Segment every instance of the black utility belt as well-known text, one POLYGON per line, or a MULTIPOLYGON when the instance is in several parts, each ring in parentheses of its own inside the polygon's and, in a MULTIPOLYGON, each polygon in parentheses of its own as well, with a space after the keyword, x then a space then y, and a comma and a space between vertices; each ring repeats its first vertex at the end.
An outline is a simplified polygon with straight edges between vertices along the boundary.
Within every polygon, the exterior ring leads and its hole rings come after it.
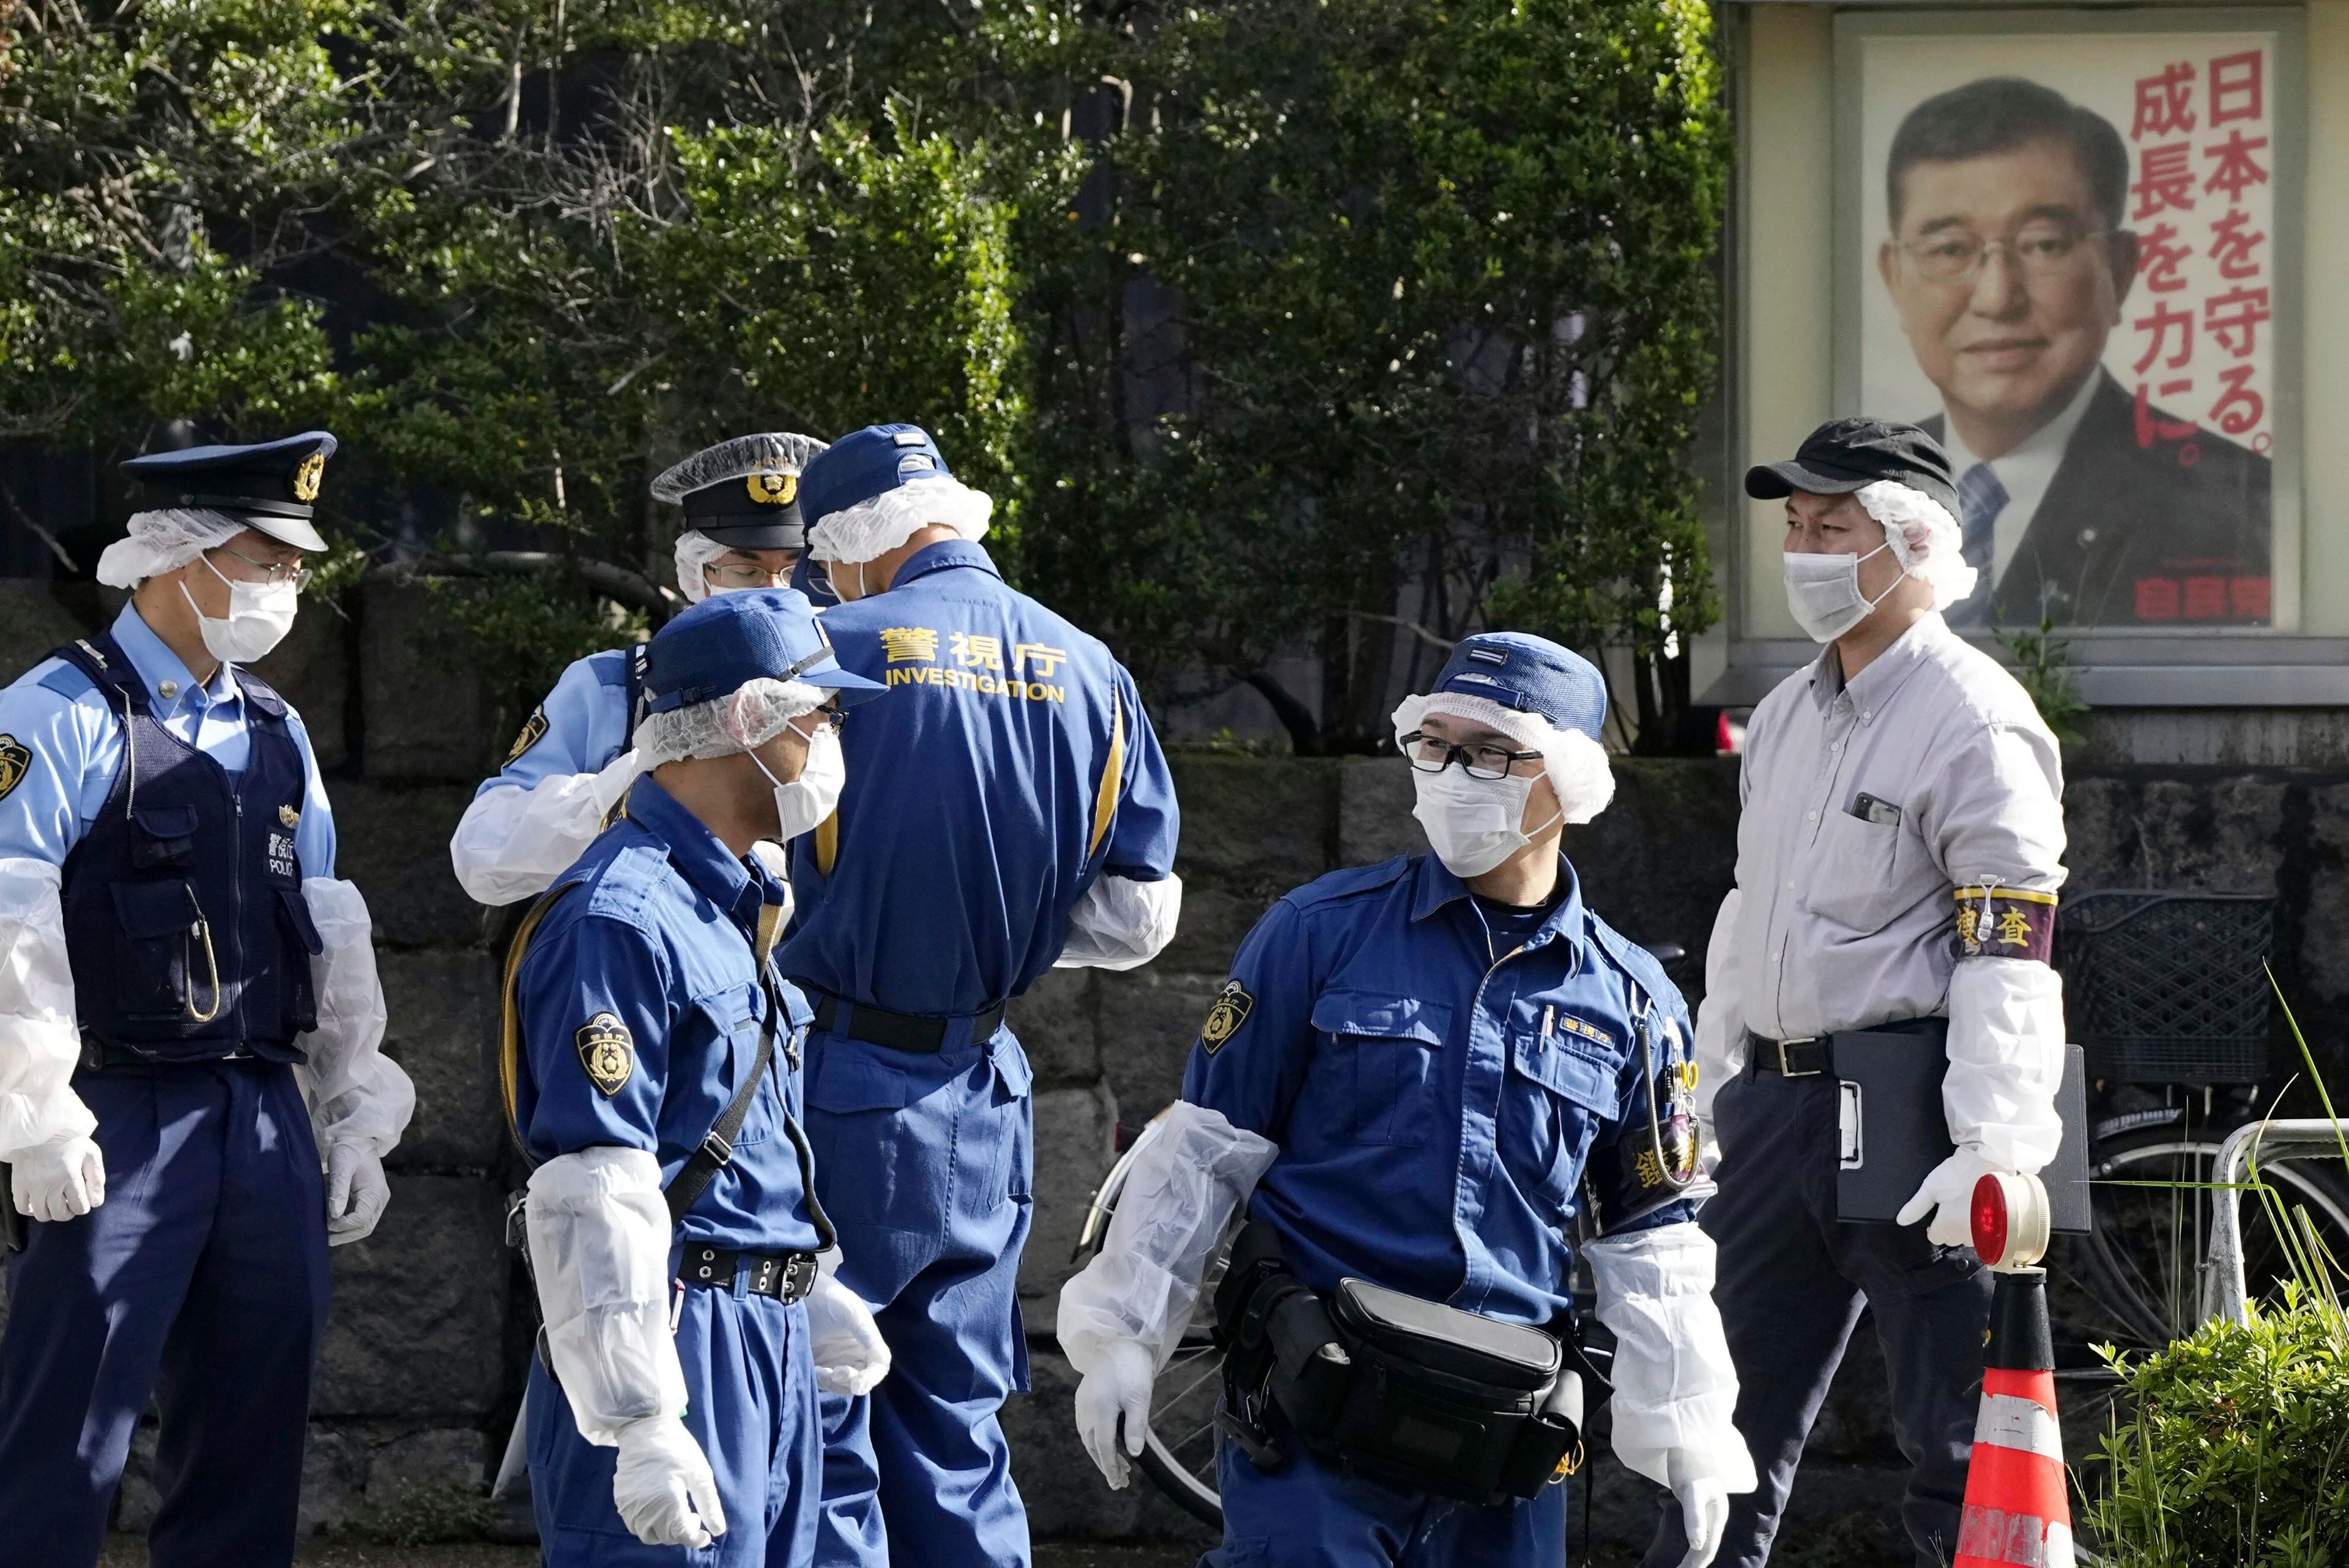
POLYGON ((1944 1054, 1948 1023, 1945 1018, 1931 1017, 1889 1022, 1814 1036, 1778 1040, 1747 1030, 1745 1036, 1749 1064, 1754 1073, 1794 1079, 1816 1078, 1831 1081, 1835 1076, 1834 1042, 1839 1035, 1912 1034, 1933 1047, 1937 1055, 1944 1054))
MULTIPOLYGON (((833 1033, 843 1006, 850 1012, 845 1029, 837 1030, 848 1038, 910 1053, 936 1054, 942 1050, 952 1020, 897 1013, 868 1003, 846 1002, 830 994, 819 993, 813 1022, 816 1030, 833 1033)), ((992 1037, 1003 1022, 1006 1009, 1000 1004, 971 1019, 970 1037, 973 1042, 983 1042, 992 1037)))
POLYGON ((1325 1300, 1287 1272, 1268 1227, 1254 1221, 1240 1237, 1216 1302, 1219 1338, 1225 1343, 1226 1393, 1217 1424, 1260 1469, 1284 1459, 1266 1415, 1268 1402, 1308 1449, 1354 1471, 1484 1506, 1538 1496, 1544 1486, 1580 1467, 1584 1390, 1579 1360, 1557 1336, 1348 1278, 1325 1300))
POLYGON ((129 1068, 201 1067, 221 1063, 299 1064, 307 1061, 305 1054, 291 1046, 255 1047, 243 1043, 224 1049, 213 1050, 199 1054, 166 1054, 160 1048, 147 1048, 106 1042, 86 1033, 82 1043, 78 1069, 92 1072, 129 1068))
POLYGON ((743 1279, 747 1293, 773 1297, 787 1304, 802 1300, 811 1293, 818 1278, 817 1255, 811 1252, 764 1253, 730 1251, 704 1244, 688 1243, 684 1248, 677 1278, 684 1284, 731 1291, 739 1277, 743 1279))

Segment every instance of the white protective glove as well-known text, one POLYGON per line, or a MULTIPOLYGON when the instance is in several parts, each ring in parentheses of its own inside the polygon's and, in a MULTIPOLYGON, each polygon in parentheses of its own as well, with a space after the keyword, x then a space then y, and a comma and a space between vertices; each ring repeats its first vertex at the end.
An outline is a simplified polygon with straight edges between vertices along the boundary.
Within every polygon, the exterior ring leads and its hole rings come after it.
POLYGON ((78 1218, 102 1205, 105 1199, 104 1158, 98 1146, 88 1137, 67 1135, 20 1151, 10 1164, 15 1206, 20 1213, 39 1221, 57 1222, 78 1218))
POLYGON ((379 1050, 388 1017, 374 950, 371 918, 360 890, 347 880, 309 877, 301 888, 324 949, 310 960, 317 1017, 316 1027, 300 1039, 308 1061, 295 1071, 307 1103, 318 1147, 329 1151, 345 1141, 364 1147, 379 1158, 397 1145, 414 1111, 414 1085, 401 1067, 379 1050))
POLYGON ((622 1521, 640 1542, 652 1546, 707 1547, 728 1528, 713 1474, 703 1450, 678 1417, 661 1416, 637 1419, 619 1428, 614 1490, 615 1502, 622 1521))
POLYGON ((1928 1240, 1936 1246, 1954 1247, 1971 1244, 1971 1199, 1980 1178, 1989 1174, 2015 1174, 2010 1168, 1984 1157, 1981 1150, 1963 1145, 1929 1174, 1918 1190, 1896 1215, 1896 1223, 1908 1226, 1932 1215, 1927 1232, 1928 1240))
POLYGON ((807 1299, 807 1314, 818 1387, 824 1392, 855 1398, 869 1393, 888 1375, 892 1355, 867 1303, 834 1277, 840 1255, 834 1251, 821 1255, 819 1280, 807 1299))
POLYGON ((346 1139, 329 1143, 326 1162, 326 1218, 329 1246, 337 1246, 363 1240, 374 1231, 388 1202, 389 1191, 380 1159, 366 1143, 346 1139))
POLYGON ((1754 1490, 1757 1479, 1746 1445, 1733 1423, 1739 1386, 1713 1296, 1715 1251, 1713 1242, 1694 1223, 1671 1223, 1639 1231, 1599 1238, 1582 1249, 1596 1287, 1598 1316, 1618 1338, 1611 1378, 1612 1447, 1624 1466, 1669 1489, 1681 1500, 1693 1547, 1714 1495, 1754 1490))
POLYGON ((1130 1481, 1127 1455, 1137 1457, 1143 1452, 1155 1371, 1154 1358, 1147 1348, 1132 1339, 1116 1339, 1102 1345, 1100 1363, 1084 1375, 1075 1397, 1076 1421, 1081 1442, 1112 1489, 1123 1490, 1130 1481), (1124 1435, 1122 1453, 1119 1438, 1122 1416, 1124 1435))
POLYGON ((1707 1568, 1716 1554, 1723 1538, 1729 1510, 1729 1491, 1719 1477, 1693 1473, 1682 1450, 1673 1450, 1667 1462, 1671 1491, 1682 1507, 1684 1535, 1689 1547, 1678 1568, 1707 1568))

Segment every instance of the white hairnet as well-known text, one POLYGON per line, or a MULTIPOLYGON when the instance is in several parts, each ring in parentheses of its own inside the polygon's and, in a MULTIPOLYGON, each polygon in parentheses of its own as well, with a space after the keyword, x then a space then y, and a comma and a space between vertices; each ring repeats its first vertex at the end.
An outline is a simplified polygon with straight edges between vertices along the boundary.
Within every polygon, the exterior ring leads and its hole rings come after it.
POLYGON ((758 678, 746 682, 728 697, 648 715, 637 725, 632 742, 644 769, 683 759, 719 757, 753 750, 779 734, 788 721, 818 709, 829 699, 829 691, 805 682, 758 678))
POLYGON ((829 444, 811 437, 791 432, 766 432, 731 439, 699 452, 664 471, 652 482, 651 493, 656 500, 677 504, 688 493, 725 481, 770 471, 798 474, 829 444))
POLYGON ((698 603, 709 595, 709 589, 705 575, 706 568, 717 563, 731 548, 718 543, 698 530, 689 529, 678 535, 674 553, 676 575, 679 590, 688 603, 698 603))
POLYGON ((1396 739, 1418 730, 1425 715, 1441 712, 1485 726, 1541 753, 1565 823, 1574 825, 1591 821, 1610 804, 1615 785, 1605 747, 1596 739, 1577 730, 1553 727, 1540 714, 1506 707, 1491 700, 1453 691, 1406 697, 1392 715, 1396 739))
POLYGON ((247 529, 246 524, 227 514, 208 508, 168 508, 140 512, 129 517, 128 536, 109 545, 100 556, 96 572, 98 581, 111 587, 132 588, 144 580, 186 565, 204 551, 224 544, 247 529))
POLYGON ((938 524, 952 528, 966 540, 977 541, 987 534, 993 504, 989 496, 950 477, 942 475, 913 480, 812 523, 809 551, 817 560, 852 565, 873 561, 900 545, 924 526, 938 524))
POLYGON ((1896 560, 1912 576, 1934 590, 1933 609, 1942 611, 1971 596, 1979 573, 1963 560, 1963 535, 1958 523, 1945 506, 1924 493, 1897 481, 1882 480, 1867 484, 1856 496, 1868 514, 1882 526, 1896 560))

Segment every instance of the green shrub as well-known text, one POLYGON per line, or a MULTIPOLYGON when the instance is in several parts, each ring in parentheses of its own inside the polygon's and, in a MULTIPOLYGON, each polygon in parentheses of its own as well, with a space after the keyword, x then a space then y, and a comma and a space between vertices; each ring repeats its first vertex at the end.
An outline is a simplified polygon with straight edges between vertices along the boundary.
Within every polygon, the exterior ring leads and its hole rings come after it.
POLYGON ((2248 1326, 2216 1321, 2155 1355, 2137 1360, 2113 1353, 2135 1415, 2116 1423, 2102 1442, 2108 1482, 2086 1514, 2110 1568, 2336 1568, 2349 1562, 2349 1334, 2336 1306, 2289 1286, 2284 1309, 2255 1314, 2248 1326))

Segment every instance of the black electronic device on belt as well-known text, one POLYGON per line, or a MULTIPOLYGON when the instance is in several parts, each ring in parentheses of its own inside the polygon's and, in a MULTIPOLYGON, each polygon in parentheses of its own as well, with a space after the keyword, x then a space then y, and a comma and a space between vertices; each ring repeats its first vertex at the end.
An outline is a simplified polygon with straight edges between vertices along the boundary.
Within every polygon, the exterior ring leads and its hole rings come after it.
POLYGON ((1271 1228, 1257 1220, 1242 1231, 1216 1299, 1218 1336, 1226 1350, 1226 1401, 1217 1424, 1261 1468, 1283 1458, 1267 1417, 1268 1402, 1309 1449, 1355 1471, 1482 1505, 1537 1497, 1545 1484, 1580 1467, 1584 1365, 1570 1343, 1540 1329, 1506 1323, 1348 1277, 1325 1301, 1288 1272, 1271 1228))

